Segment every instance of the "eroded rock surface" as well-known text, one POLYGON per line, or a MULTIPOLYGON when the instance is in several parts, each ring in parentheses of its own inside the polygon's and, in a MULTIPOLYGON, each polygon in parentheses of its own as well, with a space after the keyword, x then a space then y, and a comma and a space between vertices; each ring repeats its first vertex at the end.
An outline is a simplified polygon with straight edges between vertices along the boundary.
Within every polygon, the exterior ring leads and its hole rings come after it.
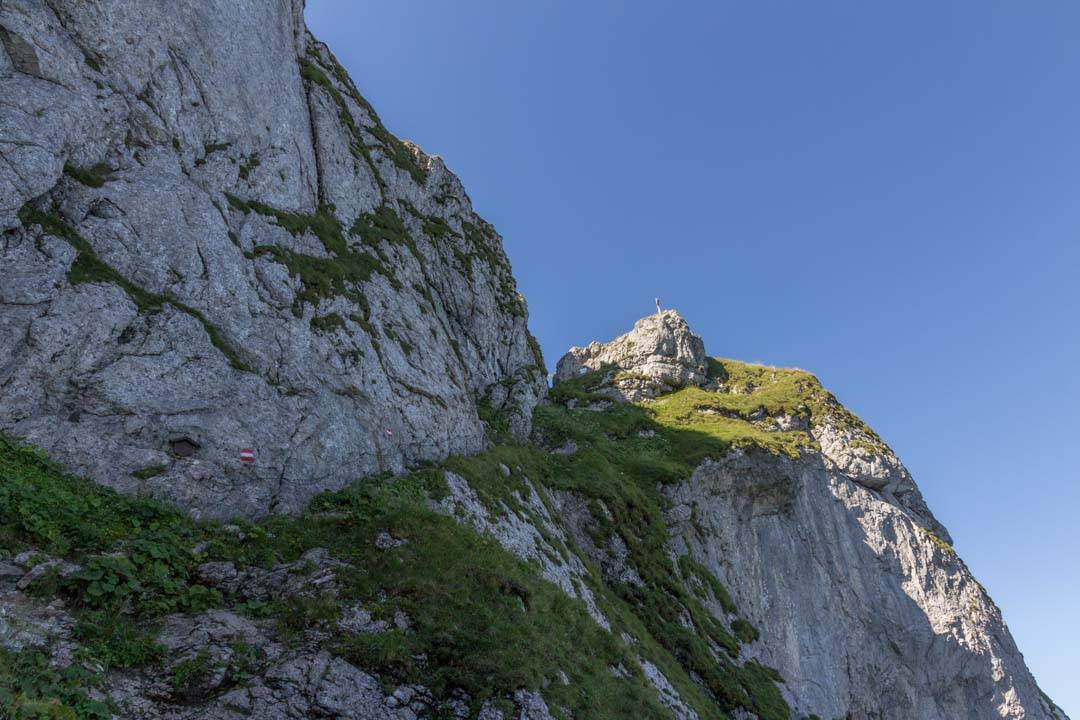
POLYGON ((441 160, 391 136, 328 51, 303 27, 303 0, 256 3, 9 0, 0 5, 0 232, 0 430, 37 444, 78 472, 126 492, 156 495, 210 517, 298 510, 310 496, 362 476, 485 447, 478 400, 506 412, 512 430, 527 434, 533 405, 544 390, 542 358, 526 327, 526 313, 496 231, 474 213, 465 191, 441 160), (255 450, 255 463, 240 461, 244 448, 255 450))
MULTIPOLYGON (((209 518, 297 511, 316 493, 370 475, 487 447, 483 414, 496 410, 520 438, 528 435, 533 407, 544 392, 542 362, 497 233, 474 213, 465 191, 440 159, 392 136, 331 55, 303 27, 303 0, 138 2, 130 0, 4 0, 0 10, 0 432, 29 440, 76 472, 128 493, 156 496, 209 518)), ((558 383, 604 368, 604 383, 559 421, 589 426, 590 432, 536 449, 531 471, 500 464, 496 479, 517 487, 492 502, 460 475, 446 470, 446 492, 426 505, 489 537, 578 604, 632 654, 601 668, 621 682, 644 677, 664 712, 680 720, 719 716, 721 699, 663 646, 663 630, 706 637, 707 656, 735 683, 763 677, 738 673, 755 662, 779 670, 778 686, 795 717, 895 720, 1065 720, 1035 684, 996 607, 954 552, 907 470, 882 440, 813 382, 812 395, 773 409, 736 402, 687 404, 686 414, 743 424, 739 440, 686 471, 664 445, 670 427, 590 423, 625 400, 655 408, 672 391, 747 397, 755 388, 727 386, 679 313, 667 311, 641 319, 629 334, 569 351, 556 368, 558 383), (573 463, 601 476, 622 454, 626 473, 592 484, 573 463), (655 606, 671 616, 653 627, 641 616, 655 606), (657 538, 652 554, 635 531, 657 538), (580 471, 571 485, 558 482, 570 468, 580 471), (717 622, 703 624, 697 603, 717 622)), ((488 720, 570 717, 544 699, 545 690, 581 682, 562 671, 482 705, 453 690, 437 699, 423 684, 395 685, 374 666, 354 664, 333 640, 415 632, 416 620, 393 605, 379 617, 342 591, 358 568, 352 556, 311 548, 298 559, 258 568, 223 559, 193 564, 188 581, 221 596, 221 606, 139 620, 163 653, 129 668, 106 668, 82 659, 78 622, 85 614, 47 584, 78 575, 87 557, 53 558, 29 551, 0 554, 0 649, 41 654, 53 669, 84 665, 119 717, 176 720, 477 717, 488 720), (269 603, 321 604, 333 611, 290 633, 257 611, 269 603)), ((779 717, 755 704, 770 695, 771 679, 725 705, 732 717, 779 717)), ((384 530, 373 536, 374 547, 387 554, 415 541, 384 530)))
POLYGON ((675 310, 668 310, 639 319, 631 331, 607 343, 593 342, 584 348, 576 347, 570 349, 558 362, 555 377, 556 382, 568 380, 584 372, 611 366, 619 372, 613 389, 618 396, 632 401, 650 397, 688 385, 705 383, 706 377, 706 360, 703 340, 691 332, 685 320, 675 310))
POLYGON ((826 717, 950 720, 961 718, 1061 718, 1036 686, 997 608, 952 549, 912 519, 903 507, 846 476, 815 451, 793 461, 755 451, 704 464, 691 479, 666 492, 673 503, 669 515, 676 553, 688 552, 720 578, 763 633, 759 659, 782 673, 793 710, 826 717))
MULTIPOLYGON (((688 480, 664 487, 672 557, 689 555, 722 583, 761 633, 761 642, 750 644, 747 657, 777 669, 786 682, 780 686, 796 717, 905 720, 1062 719, 1065 715, 1038 689, 997 608, 951 547, 951 537, 927 506, 912 476, 885 442, 806 373, 755 367, 736 383, 721 360, 711 378, 701 340, 674 311, 641 319, 631 332, 611 342, 573 349, 560 360, 555 382, 567 382, 589 370, 608 370, 586 389, 585 397, 610 396, 658 407, 651 399, 681 386, 696 394, 683 406, 687 414, 744 424, 748 439, 759 431, 803 438, 771 453, 754 442, 702 463, 688 480), (793 397, 754 404, 755 383, 775 383, 793 397)), ((571 493, 554 493, 561 517, 578 544, 610 581, 627 582, 616 547, 596 547, 587 531, 591 515, 571 493)), ((687 428, 703 427, 686 416, 687 428)))
MULTIPOLYGON (((298 720, 327 717, 336 720, 414 720, 451 717, 509 720, 506 714, 489 701, 473 714, 469 697, 461 694, 453 700, 438 700, 423 685, 402 685, 387 689, 380 679, 321 647, 329 637, 343 633, 382 633, 390 629, 385 622, 360 629, 338 622, 336 630, 309 627, 302 638, 283 638, 275 621, 257 620, 232 610, 216 609, 192 615, 172 614, 162 620, 153 640, 161 646, 160 660, 134 670, 109 669, 81 659, 80 644, 72 639, 76 618, 60 598, 49 601, 24 592, 40 574, 33 569, 61 562, 33 552, 15 562, 0 563, 0 651, 43 650, 56 669, 76 667, 96 674, 95 697, 110 702, 114 717, 135 720, 239 720, 243 718, 298 720)), ((335 593, 336 573, 347 566, 316 549, 297 561, 265 570, 247 567, 238 569, 230 563, 206 563, 199 571, 209 585, 253 598, 308 599, 335 593)), ((514 707, 514 718, 521 720, 551 720, 549 709, 540 693, 521 690, 502 705, 514 707)))

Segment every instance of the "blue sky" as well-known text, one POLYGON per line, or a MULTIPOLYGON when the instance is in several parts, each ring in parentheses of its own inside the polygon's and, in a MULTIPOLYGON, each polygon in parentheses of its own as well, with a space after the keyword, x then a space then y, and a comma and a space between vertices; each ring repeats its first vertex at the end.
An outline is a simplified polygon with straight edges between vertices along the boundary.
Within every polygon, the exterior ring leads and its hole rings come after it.
POLYGON ((314 33, 328 42, 391 130, 442 157, 462 179, 477 209, 501 231, 550 367, 570 345, 616 336, 651 309, 654 296, 683 313, 714 355, 809 369, 884 436, 905 461, 964 558, 995 599, 1042 687, 1069 713, 1080 716, 1080 530, 1075 520, 1080 504, 1080 241, 1080 92, 1079 5, 1060 2, 839 3, 703 2, 664 3, 464 0, 449 2, 310 0, 307 16, 314 33))

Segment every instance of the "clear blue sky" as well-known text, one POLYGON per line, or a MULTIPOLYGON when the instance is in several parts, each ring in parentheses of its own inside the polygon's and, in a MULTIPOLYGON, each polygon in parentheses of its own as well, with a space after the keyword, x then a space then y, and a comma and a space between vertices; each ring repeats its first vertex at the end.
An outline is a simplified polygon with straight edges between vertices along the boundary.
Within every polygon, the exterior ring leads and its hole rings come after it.
POLYGON ((678 4, 610 1, 570 2, 308 0, 312 31, 328 42, 392 131, 443 157, 463 181, 478 211, 500 230, 550 367, 569 346, 618 335, 649 310, 656 295, 683 313, 714 355, 809 369, 885 437, 910 467, 937 516, 950 528, 960 553, 997 602, 1042 687, 1075 717, 1080 715, 1080 469, 1080 41, 1080 5, 1063 2, 686 2, 678 4))

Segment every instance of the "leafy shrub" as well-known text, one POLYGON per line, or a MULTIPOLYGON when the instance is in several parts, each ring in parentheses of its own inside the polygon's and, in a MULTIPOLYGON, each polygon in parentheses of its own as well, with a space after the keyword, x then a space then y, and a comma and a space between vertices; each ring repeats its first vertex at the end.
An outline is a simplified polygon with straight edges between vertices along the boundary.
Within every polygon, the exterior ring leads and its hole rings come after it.
POLYGON ((80 666, 74 665, 59 671, 51 667, 46 656, 40 652, 28 650, 16 653, 0 648, 0 717, 16 720, 110 720, 112 713, 107 705, 90 697, 87 691, 94 686, 94 677, 80 666))

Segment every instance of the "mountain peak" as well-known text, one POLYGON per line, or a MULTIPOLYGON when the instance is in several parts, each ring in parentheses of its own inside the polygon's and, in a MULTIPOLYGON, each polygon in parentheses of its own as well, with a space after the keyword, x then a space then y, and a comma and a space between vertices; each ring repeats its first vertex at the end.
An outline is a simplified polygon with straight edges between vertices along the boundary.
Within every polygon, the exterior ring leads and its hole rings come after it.
POLYGON ((635 401, 665 393, 689 385, 701 385, 707 380, 705 347, 701 337, 693 332, 684 318, 674 308, 641 317, 630 331, 606 343, 594 341, 585 347, 572 347, 558 362, 555 375, 555 383, 564 382, 588 371, 610 366, 621 371, 616 380, 615 388, 619 396, 626 400, 635 401))

